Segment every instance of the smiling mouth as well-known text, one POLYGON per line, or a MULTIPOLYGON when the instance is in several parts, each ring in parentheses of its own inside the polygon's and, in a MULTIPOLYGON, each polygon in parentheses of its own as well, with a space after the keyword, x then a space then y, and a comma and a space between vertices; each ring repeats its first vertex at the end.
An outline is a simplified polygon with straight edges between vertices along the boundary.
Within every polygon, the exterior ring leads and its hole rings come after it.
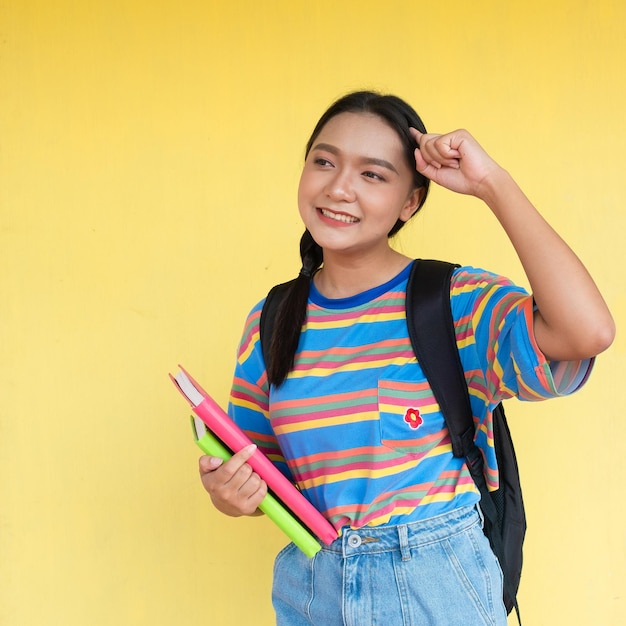
POLYGON ((347 214, 339 213, 335 213, 325 208, 321 208, 317 210, 319 210, 324 217, 348 224, 352 223, 356 223, 360 221, 357 217, 351 216, 347 214))

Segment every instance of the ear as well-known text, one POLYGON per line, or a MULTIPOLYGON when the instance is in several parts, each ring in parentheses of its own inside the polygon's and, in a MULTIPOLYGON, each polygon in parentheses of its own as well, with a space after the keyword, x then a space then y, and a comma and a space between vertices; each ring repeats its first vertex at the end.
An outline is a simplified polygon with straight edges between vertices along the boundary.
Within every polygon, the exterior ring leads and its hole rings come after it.
POLYGON ((399 216, 399 220, 406 222, 413 216, 420 206, 425 193, 425 187, 419 187, 412 190, 403 207, 399 216))

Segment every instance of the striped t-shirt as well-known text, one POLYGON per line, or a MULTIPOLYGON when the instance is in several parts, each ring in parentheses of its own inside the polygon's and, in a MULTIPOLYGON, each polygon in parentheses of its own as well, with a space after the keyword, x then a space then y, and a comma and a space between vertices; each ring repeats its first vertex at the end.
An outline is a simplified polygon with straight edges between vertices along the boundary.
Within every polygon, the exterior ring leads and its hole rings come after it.
MULTIPOLYGON (((313 284, 293 369, 281 387, 268 389, 259 333, 259 319, 263 301, 254 308, 247 319, 239 349, 229 410, 232 417, 260 448, 292 479, 311 502, 336 528, 408 522, 437 515, 478 501, 479 496, 463 460, 454 457, 444 419, 412 349, 407 330, 405 304, 409 267, 385 284, 352 297, 337 299, 324 298, 313 284)), ((538 400, 571 393, 584 384, 593 361, 548 363, 536 345, 532 332, 533 298, 504 278, 465 266, 455 271, 451 284, 451 303, 459 351, 466 375, 476 428, 476 441, 485 455, 488 485, 497 488, 498 474, 493 445, 491 411, 499 401, 514 396, 524 400, 538 400)))

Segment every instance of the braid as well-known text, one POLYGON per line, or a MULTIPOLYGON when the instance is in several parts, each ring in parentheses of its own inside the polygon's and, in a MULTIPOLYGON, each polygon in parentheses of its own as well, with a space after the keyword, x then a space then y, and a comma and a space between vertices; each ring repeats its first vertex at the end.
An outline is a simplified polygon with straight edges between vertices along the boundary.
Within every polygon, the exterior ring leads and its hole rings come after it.
POLYGON ((270 352, 267 366, 268 382, 276 386, 280 386, 286 378, 293 365, 302 327, 305 321, 311 279, 323 261, 323 250, 313 239, 309 231, 305 230, 300 243, 300 251, 302 262, 302 268, 298 276, 292 283, 284 299, 277 310, 270 346, 270 352))
POLYGON ((323 249, 316 243, 308 230, 305 230, 301 238, 300 245, 300 254, 302 262, 302 270, 309 273, 311 277, 323 262, 323 249))

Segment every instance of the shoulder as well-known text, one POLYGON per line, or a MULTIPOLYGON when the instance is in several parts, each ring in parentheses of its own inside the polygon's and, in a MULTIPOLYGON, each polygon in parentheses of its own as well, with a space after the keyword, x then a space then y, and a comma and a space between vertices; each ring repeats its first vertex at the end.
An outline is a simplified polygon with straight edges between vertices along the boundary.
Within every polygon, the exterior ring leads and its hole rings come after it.
POLYGON ((453 294, 460 291, 473 291, 496 287, 512 288, 518 290, 522 289, 514 284, 509 278, 484 269, 471 266, 459 266, 453 273, 451 280, 451 290, 453 294))
POLYGON ((527 291, 522 287, 514 283, 507 277, 479 268, 468 266, 463 266, 456 269, 451 279, 450 295, 453 308, 457 306, 466 307, 470 305, 474 308, 505 302, 513 303, 530 297, 527 291))
POLYGON ((238 350, 238 355, 240 359, 244 354, 248 354, 259 340, 260 332, 260 322, 261 314, 266 299, 264 298, 256 303, 250 311, 245 319, 238 350))

